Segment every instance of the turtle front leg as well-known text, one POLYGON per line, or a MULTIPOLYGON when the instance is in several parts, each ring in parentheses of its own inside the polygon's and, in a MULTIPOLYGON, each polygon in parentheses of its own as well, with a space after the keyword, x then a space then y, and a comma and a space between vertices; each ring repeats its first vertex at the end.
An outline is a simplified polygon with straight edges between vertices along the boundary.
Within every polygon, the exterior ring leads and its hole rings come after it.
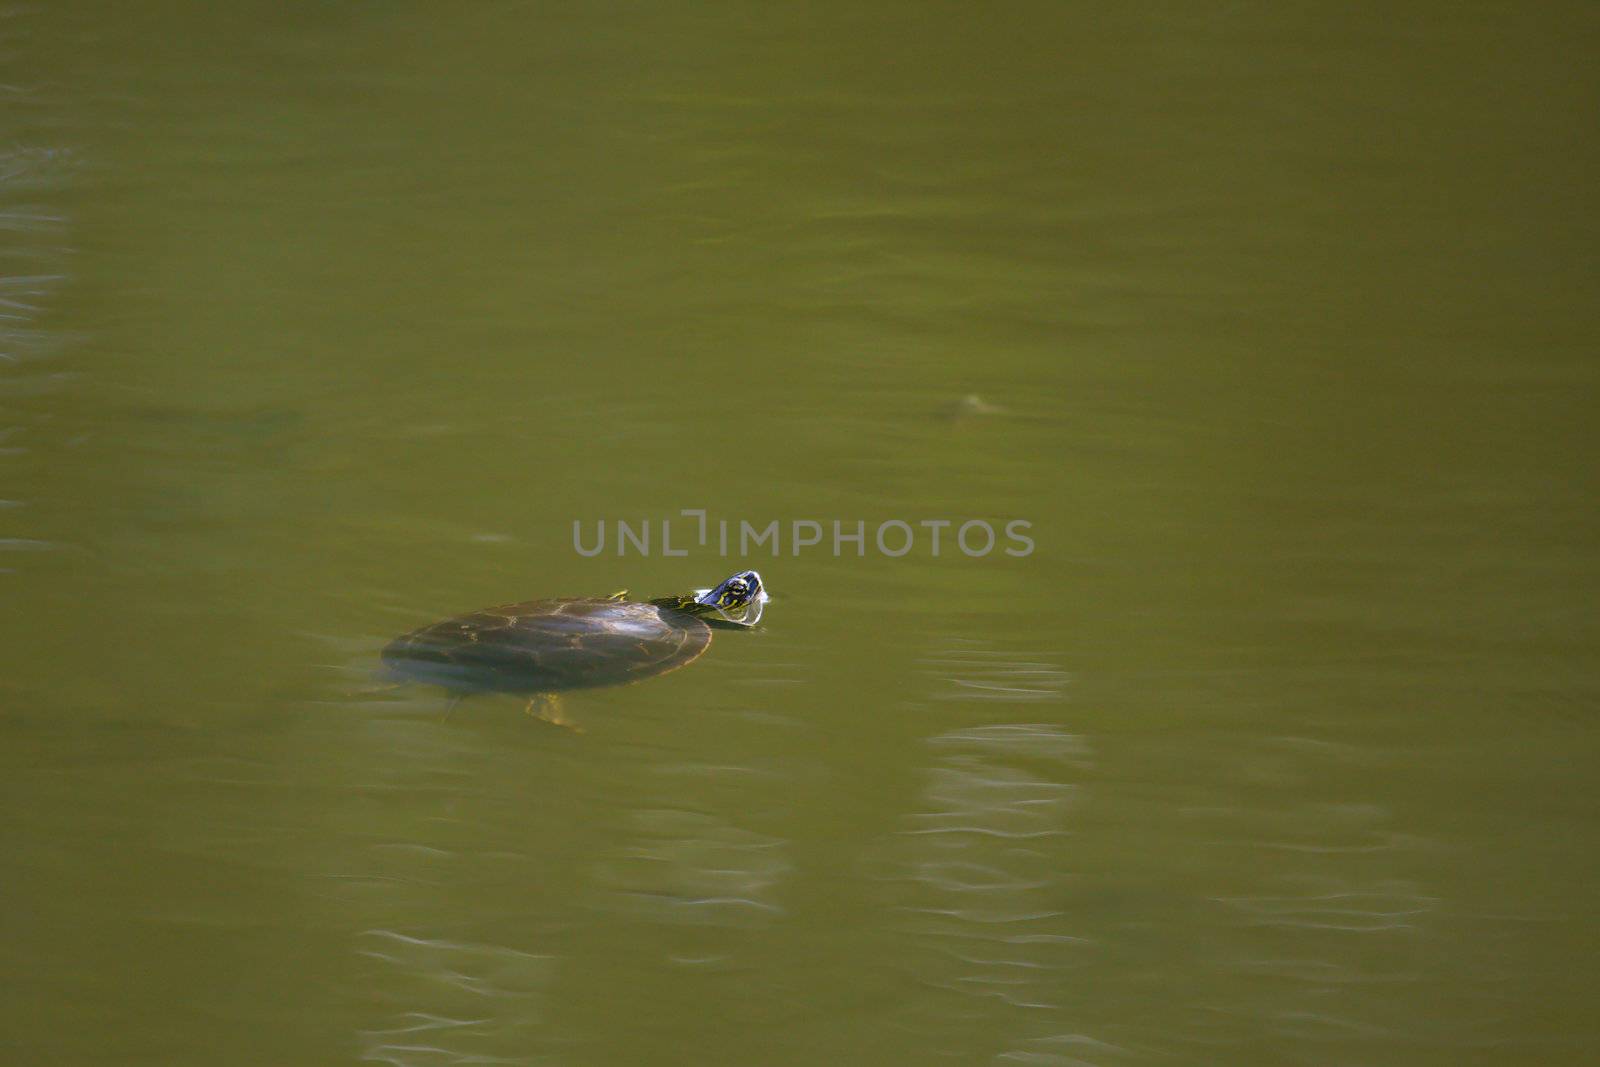
POLYGON ((525 712, 544 721, 580 734, 584 732, 583 728, 564 715, 563 703, 558 693, 539 693, 530 696, 525 712))

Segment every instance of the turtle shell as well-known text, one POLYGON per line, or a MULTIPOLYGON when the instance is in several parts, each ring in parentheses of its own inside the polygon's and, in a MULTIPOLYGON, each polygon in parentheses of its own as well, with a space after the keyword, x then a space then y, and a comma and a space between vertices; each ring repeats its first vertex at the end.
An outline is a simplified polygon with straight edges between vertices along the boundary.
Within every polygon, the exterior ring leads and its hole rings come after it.
POLYGON ((613 600, 568 598, 532 601, 487 608, 434 623, 396 638, 381 654, 386 665, 406 675, 459 691, 546 692, 633 682, 683 666, 702 654, 711 640, 711 628, 698 618, 652 604, 613 600))

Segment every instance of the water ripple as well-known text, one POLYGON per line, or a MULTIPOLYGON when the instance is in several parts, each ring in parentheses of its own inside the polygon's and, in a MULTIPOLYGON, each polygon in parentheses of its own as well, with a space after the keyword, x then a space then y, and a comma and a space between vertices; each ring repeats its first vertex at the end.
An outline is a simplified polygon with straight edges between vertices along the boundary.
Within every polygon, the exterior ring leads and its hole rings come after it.
POLYGON ((933 696, 936 700, 971 701, 1051 702, 1060 700, 1071 676, 1051 660, 1054 654, 991 649, 973 640, 957 639, 919 662, 926 670, 942 680, 947 686, 933 696))
MULTIPOLYGON (((52 301, 67 280, 60 268, 69 256, 65 244, 66 216, 33 200, 35 196, 55 199, 65 188, 74 160, 67 151, 23 146, 0 147, 0 229, 13 237, 0 248, 0 396, 17 401, 49 393, 66 378, 62 373, 19 373, 59 353, 71 340, 65 332, 50 328, 47 318, 52 301)), ((27 456, 36 445, 24 436, 31 427, 25 425, 0 428, 0 461, 27 456)), ((0 539, 0 552, 45 552, 58 547, 50 541, 10 535, 10 529, 0 539)), ((22 92, 14 87, 0 86, 0 100, 9 101, 22 92)), ((6 471, 7 481, 14 481, 16 472, 6 471)), ((15 568, 0 566, 0 573, 11 573, 15 568)), ((9 500, 0 506, 18 504, 9 500)))
POLYGON ((356 953, 388 973, 364 983, 374 994, 395 1007, 386 1024, 358 1032, 363 1042, 362 1060, 412 1067, 434 1064, 527 1064, 535 1061, 524 1057, 503 1058, 476 1049, 516 1044, 519 1035, 530 1035, 541 1020, 544 995, 553 977, 555 957, 504 946, 421 936, 376 927, 359 933, 356 953))
POLYGON ((738 828, 715 815, 669 809, 634 812, 632 841, 603 858, 596 866, 595 879, 604 896, 615 908, 659 922, 714 926, 746 926, 782 914, 784 909, 773 899, 773 892, 790 869, 781 840, 738 828))
POLYGON ((907 1025, 938 1033, 954 1049, 962 1049, 974 1039, 948 1027, 967 1010, 962 1003, 979 1000, 1016 1012, 1014 1033, 1019 1043, 1008 1050, 987 1050, 1012 1062, 1068 1062, 1047 1046, 1030 1044, 1039 1014, 1062 1010, 1063 975, 1083 965, 1081 954, 1092 942, 1072 927, 1060 905, 1071 870, 1071 819, 1091 756, 1083 739, 1049 723, 1009 723, 956 730, 929 738, 925 743, 931 758, 917 811, 904 815, 900 831, 884 842, 877 877, 884 901, 902 935, 915 946, 906 963, 908 979, 938 994, 918 999, 907 1025))

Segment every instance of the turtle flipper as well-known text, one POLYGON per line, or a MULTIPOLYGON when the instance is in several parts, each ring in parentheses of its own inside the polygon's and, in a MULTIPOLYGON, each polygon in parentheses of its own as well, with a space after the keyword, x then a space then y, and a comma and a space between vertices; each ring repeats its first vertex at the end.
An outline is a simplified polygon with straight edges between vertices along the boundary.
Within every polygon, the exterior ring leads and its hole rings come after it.
POLYGON ((584 732, 583 728, 565 716, 563 705, 559 693, 538 693, 530 696, 525 712, 553 725, 559 726, 580 734, 584 732))

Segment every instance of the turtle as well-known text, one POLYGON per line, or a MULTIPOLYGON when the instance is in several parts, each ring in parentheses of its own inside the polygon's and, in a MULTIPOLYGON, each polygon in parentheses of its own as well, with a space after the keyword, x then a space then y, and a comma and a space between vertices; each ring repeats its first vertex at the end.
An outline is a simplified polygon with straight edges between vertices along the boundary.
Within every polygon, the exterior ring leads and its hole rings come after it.
POLYGON ((401 677, 443 686, 456 698, 472 693, 497 692, 527 695, 527 711, 557 725, 572 726, 562 713, 559 694, 567 690, 631 683, 679 668, 699 657, 711 643, 712 627, 746 629, 757 624, 769 599, 759 573, 746 569, 732 575, 715 587, 643 601, 629 600, 626 589, 603 598, 549 598, 490 607, 445 619, 397 637, 382 651, 383 664, 401 677))

